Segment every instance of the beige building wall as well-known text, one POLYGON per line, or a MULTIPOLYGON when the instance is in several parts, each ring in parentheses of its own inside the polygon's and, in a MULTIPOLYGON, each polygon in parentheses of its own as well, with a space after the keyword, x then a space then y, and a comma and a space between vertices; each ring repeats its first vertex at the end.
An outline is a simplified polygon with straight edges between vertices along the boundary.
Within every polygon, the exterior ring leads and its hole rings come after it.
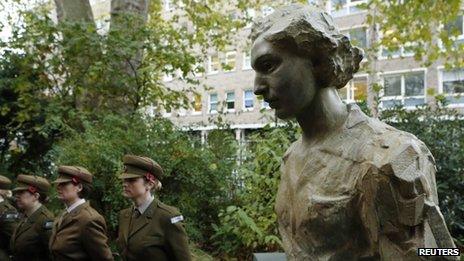
MULTIPOLYGON (((249 64, 249 26, 236 34, 237 44, 224 52, 219 53, 218 59, 212 58, 217 52, 212 49, 203 65, 206 72, 197 78, 201 83, 197 90, 201 95, 201 110, 190 109, 162 113, 180 127, 202 131, 205 136, 208 131, 216 126, 212 122, 220 115, 233 128, 237 130, 237 138, 243 138, 244 130, 260 128, 267 124, 275 121, 272 117, 273 111, 265 106, 262 101, 253 94, 253 109, 244 109, 244 92, 253 89, 254 73, 249 64), (214 61, 229 63, 234 67, 229 72, 220 68, 216 71, 211 71, 215 66, 214 61), (218 108, 222 113, 210 112, 210 106, 211 94, 217 94, 218 108), (226 92, 234 92, 234 110, 227 110, 226 103, 226 92), (212 90, 204 90, 203 85, 209 86, 212 90), (234 60, 227 60, 226 56, 230 57, 235 56, 234 60)), ((444 92, 443 82, 453 80, 464 87, 464 72, 453 75, 449 73, 444 76, 442 62, 437 62, 429 67, 425 68, 410 55, 403 53, 399 56, 383 57, 380 50, 377 66, 381 81, 385 88, 381 93, 382 99, 381 107, 387 107, 396 102, 401 102, 413 109, 414 101, 433 102, 435 96, 426 93, 440 94, 444 92), (414 95, 407 94, 408 89, 415 90, 414 95), (387 95, 395 92, 395 96, 387 95)), ((368 45, 369 29, 365 22, 367 12, 358 9, 356 5, 366 1, 360 0, 344 0, 340 1, 310 0, 309 2, 323 8, 333 16, 341 32, 347 35, 359 46, 368 45), (344 2, 343 6, 333 7, 332 2, 344 2)), ((367 73, 360 71, 346 87, 340 90, 340 95, 348 104, 366 96, 368 77, 367 73)), ((110 0, 93 0, 93 9, 96 20, 109 18, 110 0)), ((451 107, 464 108, 464 98, 454 95, 450 95, 451 107)), ((165 83, 168 87, 178 89, 184 86, 182 82, 166 78, 165 83)), ((256 18, 272 13, 272 8, 265 8, 253 11, 256 18)), ((168 0, 164 0, 166 17, 176 11, 168 0)), ((464 39, 464 35, 458 39, 464 39)))

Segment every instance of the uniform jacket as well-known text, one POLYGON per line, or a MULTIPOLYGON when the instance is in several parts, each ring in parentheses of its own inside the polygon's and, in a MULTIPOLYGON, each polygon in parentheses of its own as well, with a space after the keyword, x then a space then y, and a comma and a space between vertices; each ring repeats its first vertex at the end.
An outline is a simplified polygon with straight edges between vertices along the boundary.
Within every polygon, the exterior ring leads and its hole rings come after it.
POLYGON ((106 224, 104 218, 86 202, 77 207, 69 213, 65 212, 55 220, 49 245, 50 251, 54 261, 71 260, 77 261, 98 260, 98 261, 113 260, 112 254, 108 246, 106 232, 106 224))
POLYGON ((120 212, 119 225, 119 230, 117 243, 123 260, 129 261, 142 260, 155 260, 159 261, 170 260, 191 260, 191 256, 188 245, 188 239, 182 223, 182 217, 177 209, 164 204, 155 198, 145 212, 138 217, 133 216, 134 208, 125 209, 120 212))
POLYGON ((18 213, 14 207, 6 199, 0 203, 0 260, 9 260, 8 256, 10 252, 9 247, 9 242, 12 234, 17 224, 18 213))
POLYGON ((30 217, 24 218, 20 221, 11 238, 10 247, 13 254, 13 260, 16 261, 41 261, 50 260, 48 245, 49 240, 53 223, 53 214, 44 206, 42 206, 34 212, 30 217))

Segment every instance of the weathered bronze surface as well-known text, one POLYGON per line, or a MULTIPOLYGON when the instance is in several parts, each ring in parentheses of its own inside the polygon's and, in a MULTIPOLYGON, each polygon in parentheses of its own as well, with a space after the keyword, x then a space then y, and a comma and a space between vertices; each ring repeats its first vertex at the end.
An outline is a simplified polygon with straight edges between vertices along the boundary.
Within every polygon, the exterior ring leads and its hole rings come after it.
POLYGON ((255 83, 255 94, 263 96, 281 119, 296 118, 303 131, 302 137, 291 145, 283 157, 282 174, 275 208, 278 216, 279 228, 287 256, 291 260, 377 260, 421 260, 417 255, 417 247, 455 247, 439 209, 435 178, 436 169, 434 159, 424 143, 411 134, 396 129, 376 119, 366 116, 357 105, 345 105, 338 96, 337 89, 344 87, 358 69, 362 56, 362 51, 352 45, 347 37, 339 33, 331 17, 325 12, 304 5, 292 5, 281 9, 257 22, 252 29, 252 66, 256 72, 255 83))

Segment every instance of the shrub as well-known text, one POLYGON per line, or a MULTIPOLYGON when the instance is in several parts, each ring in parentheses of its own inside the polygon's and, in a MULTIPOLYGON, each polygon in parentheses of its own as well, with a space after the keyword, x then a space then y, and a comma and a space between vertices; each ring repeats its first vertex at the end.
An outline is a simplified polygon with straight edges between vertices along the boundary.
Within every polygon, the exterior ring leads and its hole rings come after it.
MULTIPOLYGON (((161 200, 180 209, 186 220, 186 228, 191 239, 207 248, 208 242, 212 232, 211 224, 218 222, 218 213, 225 205, 230 204, 226 193, 231 176, 233 164, 224 164, 224 157, 216 154, 208 147, 202 147, 200 140, 176 128, 167 120, 158 118, 146 119, 138 115, 127 118, 115 115, 101 116, 98 121, 86 122, 85 131, 72 133, 55 147, 52 153, 57 164, 67 164, 80 165, 89 169, 94 175, 94 192, 91 198, 92 203, 106 218, 113 238, 115 237, 118 219, 118 212, 131 204, 122 195, 121 181, 117 177, 122 169, 122 155, 131 154, 147 156, 155 160, 163 167, 165 176, 162 180, 163 188, 158 194, 161 200)), ((226 149, 227 143, 222 143, 222 154, 226 149)))

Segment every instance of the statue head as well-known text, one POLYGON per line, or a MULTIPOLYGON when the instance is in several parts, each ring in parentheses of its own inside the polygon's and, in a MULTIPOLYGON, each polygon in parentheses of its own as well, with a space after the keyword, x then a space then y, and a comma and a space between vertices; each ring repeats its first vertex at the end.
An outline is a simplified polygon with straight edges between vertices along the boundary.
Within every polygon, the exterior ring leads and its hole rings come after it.
POLYGON ((276 116, 283 119, 298 116, 311 106, 318 91, 323 88, 343 88, 359 68, 359 64, 362 59, 362 52, 359 48, 352 46, 347 36, 340 34, 331 17, 325 12, 310 6, 295 4, 280 9, 256 22, 253 26, 250 36, 253 42, 251 53, 251 60, 252 66, 256 73, 254 87, 255 95, 261 95, 276 111, 276 116))

